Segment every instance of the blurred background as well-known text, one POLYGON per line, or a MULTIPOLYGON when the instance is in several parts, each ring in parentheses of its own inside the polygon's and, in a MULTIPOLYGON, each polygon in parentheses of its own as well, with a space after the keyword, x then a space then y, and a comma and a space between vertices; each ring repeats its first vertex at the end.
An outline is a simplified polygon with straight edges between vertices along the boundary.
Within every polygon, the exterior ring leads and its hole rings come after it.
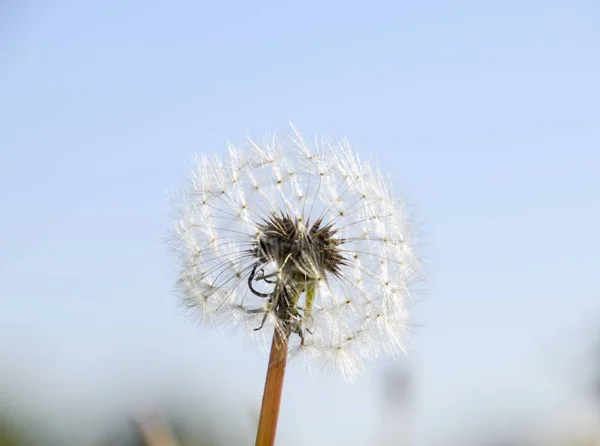
POLYGON ((185 318, 172 292, 177 267, 164 243, 173 218, 165 192, 183 185, 194 153, 224 153, 227 141, 240 142, 247 136, 261 138, 267 131, 287 131, 290 119, 306 135, 347 136, 361 156, 373 155, 413 208, 429 279, 412 309, 412 327, 405 358, 374 361, 358 384, 348 385, 335 376, 307 372, 305 364, 293 363, 286 377, 278 434, 279 445, 600 445, 600 198, 600 7, 596 1, 415 2, 289 1, 268 2, 104 1, 0 1, 0 445, 253 445, 268 355, 239 333, 208 330, 185 318))

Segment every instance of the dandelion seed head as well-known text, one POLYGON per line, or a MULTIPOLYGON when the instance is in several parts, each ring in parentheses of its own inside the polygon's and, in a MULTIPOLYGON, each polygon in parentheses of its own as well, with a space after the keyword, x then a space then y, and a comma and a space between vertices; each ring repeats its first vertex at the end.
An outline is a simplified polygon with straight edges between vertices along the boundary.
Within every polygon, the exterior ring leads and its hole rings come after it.
POLYGON ((346 141, 321 140, 309 145, 298 132, 280 139, 273 137, 260 144, 251 140, 242 148, 229 144, 227 158, 196 157, 188 186, 175 197, 177 218, 174 224, 174 246, 181 264, 178 289, 185 303, 206 324, 242 325, 255 337, 263 337, 272 328, 285 331, 290 337, 290 356, 306 356, 324 362, 351 380, 357 375, 363 362, 381 352, 396 354, 403 348, 408 319, 406 308, 411 287, 423 277, 410 240, 411 230, 403 203, 392 194, 389 181, 369 164, 360 160, 346 141))

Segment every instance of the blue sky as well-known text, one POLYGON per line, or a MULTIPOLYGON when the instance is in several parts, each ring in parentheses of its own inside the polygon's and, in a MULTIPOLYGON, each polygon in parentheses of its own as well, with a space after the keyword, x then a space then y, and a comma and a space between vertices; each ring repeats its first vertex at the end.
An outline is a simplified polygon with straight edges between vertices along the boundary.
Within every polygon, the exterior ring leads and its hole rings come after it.
MULTIPOLYGON (((14 2, 6 5, 0 35, 0 235, 0 355, 8 366, 7 381, 14 394, 26 393, 44 414, 58 407, 68 416, 100 419, 112 404, 151 405, 171 386, 192 396, 217 387, 225 388, 240 421, 259 406, 267 357, 238 333, 211 332, 184 319, 171 292, 176 267, 162 241, 169 231, 171 216, 165 192, 182 184, 194 153, 223 152, 227 142, 287 129, 290 119, 304 134, 346 135, 361 154, 373 154, 414 208, 430 278, 414 310, 409 356, 400 362, 415 374, 415 444, 436 444, 481 419, 501 419, 518 415, 540 424, 579 410, 588 353, 600 319, 599 263, 600 191, 600 10, 594 2, 360 2, 92 2, 58 1, 50 3, 14 2), (82 400, 93 401, 99 412, 87 416, 77 409, 82 400)), ((307 375, 300 365, 291 368, 286 382, 279 435, 281 444, 370 444, 380 420, 380 380, 387 363, 379 361, 358 385, 348 386, 333 378, 307 375)))

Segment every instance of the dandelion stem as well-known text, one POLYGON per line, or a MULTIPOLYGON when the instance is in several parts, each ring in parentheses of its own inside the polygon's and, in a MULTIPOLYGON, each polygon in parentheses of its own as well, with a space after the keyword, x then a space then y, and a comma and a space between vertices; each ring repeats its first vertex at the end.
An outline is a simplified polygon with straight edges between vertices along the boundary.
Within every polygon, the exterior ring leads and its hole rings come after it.
POLYGON ((286 366, 288 347, 289 330, 283 330, 275 328, 270 353, 268 368, 265 383, 265 384, 256 441, 256 446, 273 446, 275 441, 283 385, 286 366))

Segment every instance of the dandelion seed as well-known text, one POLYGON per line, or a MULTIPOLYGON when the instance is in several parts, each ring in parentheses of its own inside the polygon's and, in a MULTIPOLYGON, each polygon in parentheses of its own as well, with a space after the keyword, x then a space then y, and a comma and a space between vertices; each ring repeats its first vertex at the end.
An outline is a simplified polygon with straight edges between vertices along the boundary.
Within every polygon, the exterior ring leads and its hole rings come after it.
POLYGON ((295 129, 293 135, 282 139, 273 138, 260 145, 252 140, 243 150, 230 145, 228 160, 198 158, 188 187, 178 197, 178 219, 175 225, 175 244, 182 266, 178 286, 181 296, 205 323, 242 325, 256 338, 275 329, 272 352, 279 349, 280 360, 303 353, 324 361, 351 380, 360 371, 363 361, 382 352, 394 354, 402 349, 407 323, 406 309, 410 288, 420 277, 420 269, 410 242, 410 231, 402 202, 393 196, 388 183, 380 173, 358 158, 346 141, 331 142, 326 140, 308 144, 295 129))

